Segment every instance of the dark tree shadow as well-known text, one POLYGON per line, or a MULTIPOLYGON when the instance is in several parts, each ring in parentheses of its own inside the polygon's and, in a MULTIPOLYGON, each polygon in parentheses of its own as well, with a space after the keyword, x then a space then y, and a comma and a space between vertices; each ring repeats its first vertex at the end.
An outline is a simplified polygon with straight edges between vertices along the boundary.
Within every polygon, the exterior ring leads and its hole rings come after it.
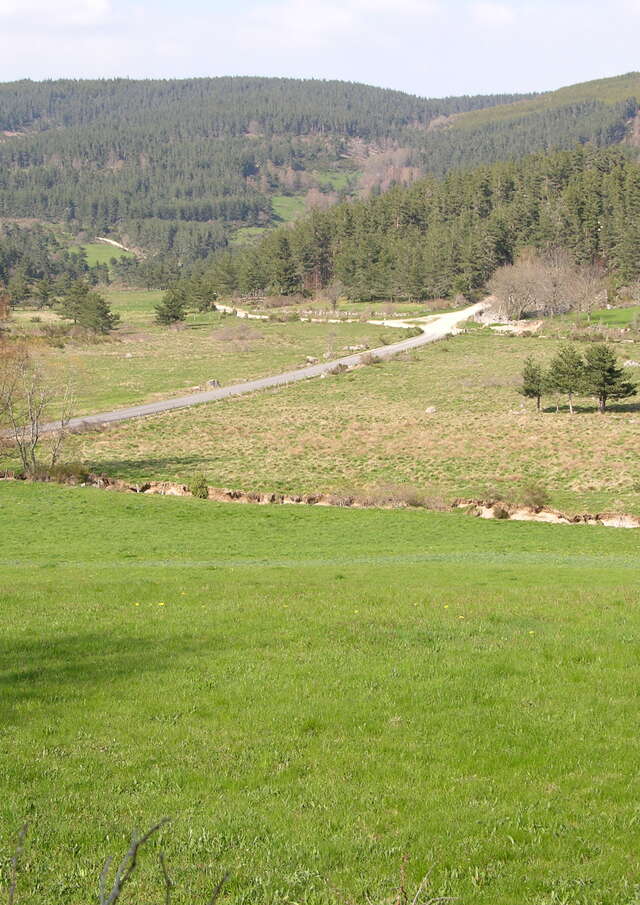
POLYGON ((4 723, 10 718, 13 708, 28 701, 45 701, 53 699, 57 702, 80 698, 91 688, 108 685, 152 673, 162 673, 168 668, 175 669, 176 665, 204 654, 216 656, 225 646, 215 634, 206 638, 183 637, 173 633, 164 638, 136 637, 95 632, 67 636, 54 640, 44 638, 22 641, 0 642, 0 661, 4 665, 0 677, 0 698, 4 723))

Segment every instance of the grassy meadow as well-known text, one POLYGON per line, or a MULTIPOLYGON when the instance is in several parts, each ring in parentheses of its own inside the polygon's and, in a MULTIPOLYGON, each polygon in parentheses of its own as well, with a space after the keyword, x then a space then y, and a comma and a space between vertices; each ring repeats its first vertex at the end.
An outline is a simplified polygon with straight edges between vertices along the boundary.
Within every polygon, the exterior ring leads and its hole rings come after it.
MULTIPOLYGON (((603 416, 596 413, 593 400, 578 400, 576 416, 569 416, 564 399, 558 414, 553 399, 546 399, 542 415, 518 393, 523 363, 529 354, 547 362, 558 348, 559 339, 540 337, 508 337, 480 328, 382 363, 298 385, 114 426, 106 432, 73 437, 69 454, 104 472, 132 479, 188 480, 196 472, 205 472, 211 484, 251 490, 291 492, 351 491, 386 483, 412 484, 442 497, 502 495, 513 500, 527 484, 539 482, 548 488, 553 504, 570 511, 640 511, 640 466, 636 452, 640 435, 640 399, 628 399, 603 416), (251 445, 245 441, 250 427, 251 445)), ((634 345, 617 345, 620 357, 633 356, 634 345)))
POLYGON ((279 221, 288 222, 295 220, 303 214, 305 210, 305 200, 303 196, 297 195, 276 195, 271 198, 274 217, 279 221))
POLYGON ((86 243, 81 246, 72 247, 70 251, 78 251, 82 248, 85 251, 88 265, 93 267, 97 264, 110 264, 112 258, 118 258, 123 257, 130 258, 134 257, 133 253, 107 244, 95 242, 93 243, 86 243))
POLYGON ((356 903, 393 901, 402 858, 408 856, 406 884, 409 895, 429 870, 431 895, 450 895, 465 905, 629 905, 639 900, 640 864, 637 691, 640 680, 640 578, 635 531, 477 521, 463 515, 424 512, 240 506, 106 493, 91 489, 0 483, 2 634, 0 880, 5 890, 15 834, 25 819, 30 826, 16 900, 21 905, 94 902, 103 859, 125 852, 129 832, 168 814, 174 823, 142 856, 140 870, 123 901, 136 905, 163 900, 157 857, 161 844, 175 884, 174 905, 204 903, 223 871, 230 870, 223 903, 356 903))
MULTIPOLYGON (((52 373, 71 378, 75 387, 77 414, 84 414, 183 393, 214 378, 224 384, 278 373, 304 364, 307 357, 340 356, 348 345, 379 345, 402 336, 402 331, 363 324, 318 324, 245 321, 214 312, 190 314, 182 327, 174 330, 154 325, 154 307, 162 296, 162 292, 109 290, 104 292, 114 312, 120 314, 123 323, 111 337, 100 342, 69 341, 61 348, 38 346, 38 353, 52 373)), ((31 312, 21 311, 19 317, 28 328, 31 312)), ((58 316, 52 315, 46 321, 56 321, 58 316)))

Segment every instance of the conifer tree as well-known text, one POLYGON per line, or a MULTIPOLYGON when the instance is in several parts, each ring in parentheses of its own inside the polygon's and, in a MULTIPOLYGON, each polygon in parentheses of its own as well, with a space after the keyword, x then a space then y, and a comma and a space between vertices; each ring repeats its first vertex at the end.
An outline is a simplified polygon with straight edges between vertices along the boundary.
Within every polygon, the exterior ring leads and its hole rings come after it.
POLYGON ((608 399, 621 399, 636 395, 637 387, 622 367, 618 365, 615 353, 607 344, 595 344, 588 349, 585 356, 583 375, 585 393, 595 396, 598 402, 598 408, 601 413, 605 413, 608 399))
POLYGON ((172 287, 165 292, 160 303, 155 306, 155 322, 161 325, 169 325, 180 322, 185 320, 187 312, 187 303, 184 290, 180 287, 172 287))
POLYGON ((570 414, 574 414, 573 403, 573 397, 583 389, 584 383, 584 366, 581 356, 571 344, 563 345, 549 365, 548 380, 549 387, 559 393, 568 397, 570 414))
POLYGON ((63 296, 60 311, 62 317, 73 321, 74 325, 79 323, 83 305, 90 290, 88 285, 83 280, 75 280, 68 288, 63 296))
POLYGON ((110 332, 116 327, 120 320, 120 316, 112 312, 108 303, 102 295, 95 291, 89 291, 86 295, 81 306, 78 319, 78 324, 97 333, 106 334, 110 332))
POLYGON ((540 364, 534 361, 532 357, 528 357, 524 363, 521 392, 524 397, 535 399, 538 412, 541 406, 541 400, 546 384, 544 372, 540 364))

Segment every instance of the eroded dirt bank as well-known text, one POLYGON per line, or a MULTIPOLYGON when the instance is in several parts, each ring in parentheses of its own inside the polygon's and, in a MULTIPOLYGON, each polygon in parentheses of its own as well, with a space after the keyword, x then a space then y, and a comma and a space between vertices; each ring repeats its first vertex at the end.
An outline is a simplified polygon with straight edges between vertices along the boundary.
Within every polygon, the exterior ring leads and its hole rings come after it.
MULTIPOLYGON (((467 514, 480 518, 519 521, 530 521, 547 524, 580 525, 591 525, 622 528, 640 528, 640 517, 617 513, 589 513, 570 515, 546 506, 535 508, 499 501, 457 498, 451 504, 440 500, 426 500, 418 502, 398 499, 381 499, 380 493, 346 494, 325 493, 293 495, 271 492, 244 491, 210 486, 208 490, 208 501, 261 505, 293 505, 326 506, 349 508, 375 508, 398 509, 422 508, 441 511, 464 510, 467 514)), ((118 492, 180 497, 193 497, 189 485, 173 482, 150 482, 136 483, 90 473, 82 481, 72 478, 63 482, 75 486, 89 486, 99 489, 118 492)), ((1 480, 24 480, 10 472, 0 473, 1 480)))

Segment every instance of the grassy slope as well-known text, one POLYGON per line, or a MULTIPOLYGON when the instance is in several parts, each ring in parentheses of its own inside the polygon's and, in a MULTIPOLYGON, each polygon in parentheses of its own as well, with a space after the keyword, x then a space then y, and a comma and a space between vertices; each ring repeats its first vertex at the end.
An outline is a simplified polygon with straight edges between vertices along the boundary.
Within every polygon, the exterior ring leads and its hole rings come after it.
MULTIPOLYGON (((383 481, 414 483, 450 498, 460 495, 484 495, 495 487, 510 496, 529 481, 540 480, 550 488, 555 504, 578 511, 627 510, 640 512, 640 471, 636 454, 640 430, 637 400, 630 400, 605 417, 595 414, 592 402, 585 400, 582 412, 572 418, 565 412, 556 415, 553 405, 541 416, 517 392, 524 359, 530 354, 547 361, 557 348, 558 340, 499 336, 486 331, 476 331, 414 352, 412 356, 317 381, 114 427, 107 433, 74 438, 71 454, 83 457, 96 468, 134 478, 187 479, 193 472, 204 471, 212 484, 262 490, 309 491, 352 489, 383 481), (248 425, 251 429, 251 445, 245 443, 248 425), (436 414, 426 414, 425 408, 436 405, 436 414)), ((635 345, 621 345, 620 355, 633 357, 635 345)))
POLYGON ((345 346, 366 342, 372 345, 380 344, 380 337, 390 340, 400 337, 401 332, 364 324, 326 325, 321 324, 246 322, 213 313, 189 315, 183 330, 176 331, 155 326, 153 307, 163 295, 159 292, 109 291, 107 295, 114 310, 121 315, 124 322, 111 341, 89 345, 67 344, 62 350, 45 348, 44 357, 48 366, 56 372, 72 375, 76 388, 77 413, 82 414, 154 399, 182 392, 213 377, 225 383, 278 373, 305 363, 306 356, 319 357, 326 353, 340 355, 345 346))
MULTIPOLYGON (((183 890, 172 902, 202 903, 224 867, 230 869, 229 902, 380 901, 391 892, 403 853, 409 853, 408 884, 430 869, 434 891, 470 905, 519 905, 564 902, 573 905, 629 905, 639 879, 637 688, 640 677, 640 589, 634 532, 476 521, 467 517, 426 513, 246 507, 106 494, 95 490, 0 484, 0 508, 4 530, 0 583, 3 588, 1 797, 0 857, 9 858, 13 833, 26 817, 31 827, 18 901, 23 905, 91 902, 104 856, 125 851, 128 831, 168 813, 176 822, 164 843, 173 877, 183 890)), ((156 855, 148 851, 140 873, 147 887, 129 890, 130 905, 160 900, 156 855)))
POLYGON ((461 114, 455 117, 452 127, 458 129, 475 128, 490 122, 504 121, 587 100, 598 100, 608 104, 612 104, 623 101, 630 97, 640 97, 640 73, 630 73, 620 76, 581 83, 542 94, 537 97, 510 104, 492 107, 461 114))
MULTIPOLYGON (((91 266, 98 264, 109 264, 112 258, 118 258, 122 257, 131 258, 135 257, 132 253, 115 247, 100 243, 89 243, 82 245, 87 257, 87 263, 91 266)), ((79 246, 69 248, 72 251, 80 251, 79 246)))
POLYGON ((302 215, 305 210, 305 202, 303 197, 299 196, 276 195, 272 197, 272 204, 274 216, 276 221, 285 222, 293 221, 302 215))

